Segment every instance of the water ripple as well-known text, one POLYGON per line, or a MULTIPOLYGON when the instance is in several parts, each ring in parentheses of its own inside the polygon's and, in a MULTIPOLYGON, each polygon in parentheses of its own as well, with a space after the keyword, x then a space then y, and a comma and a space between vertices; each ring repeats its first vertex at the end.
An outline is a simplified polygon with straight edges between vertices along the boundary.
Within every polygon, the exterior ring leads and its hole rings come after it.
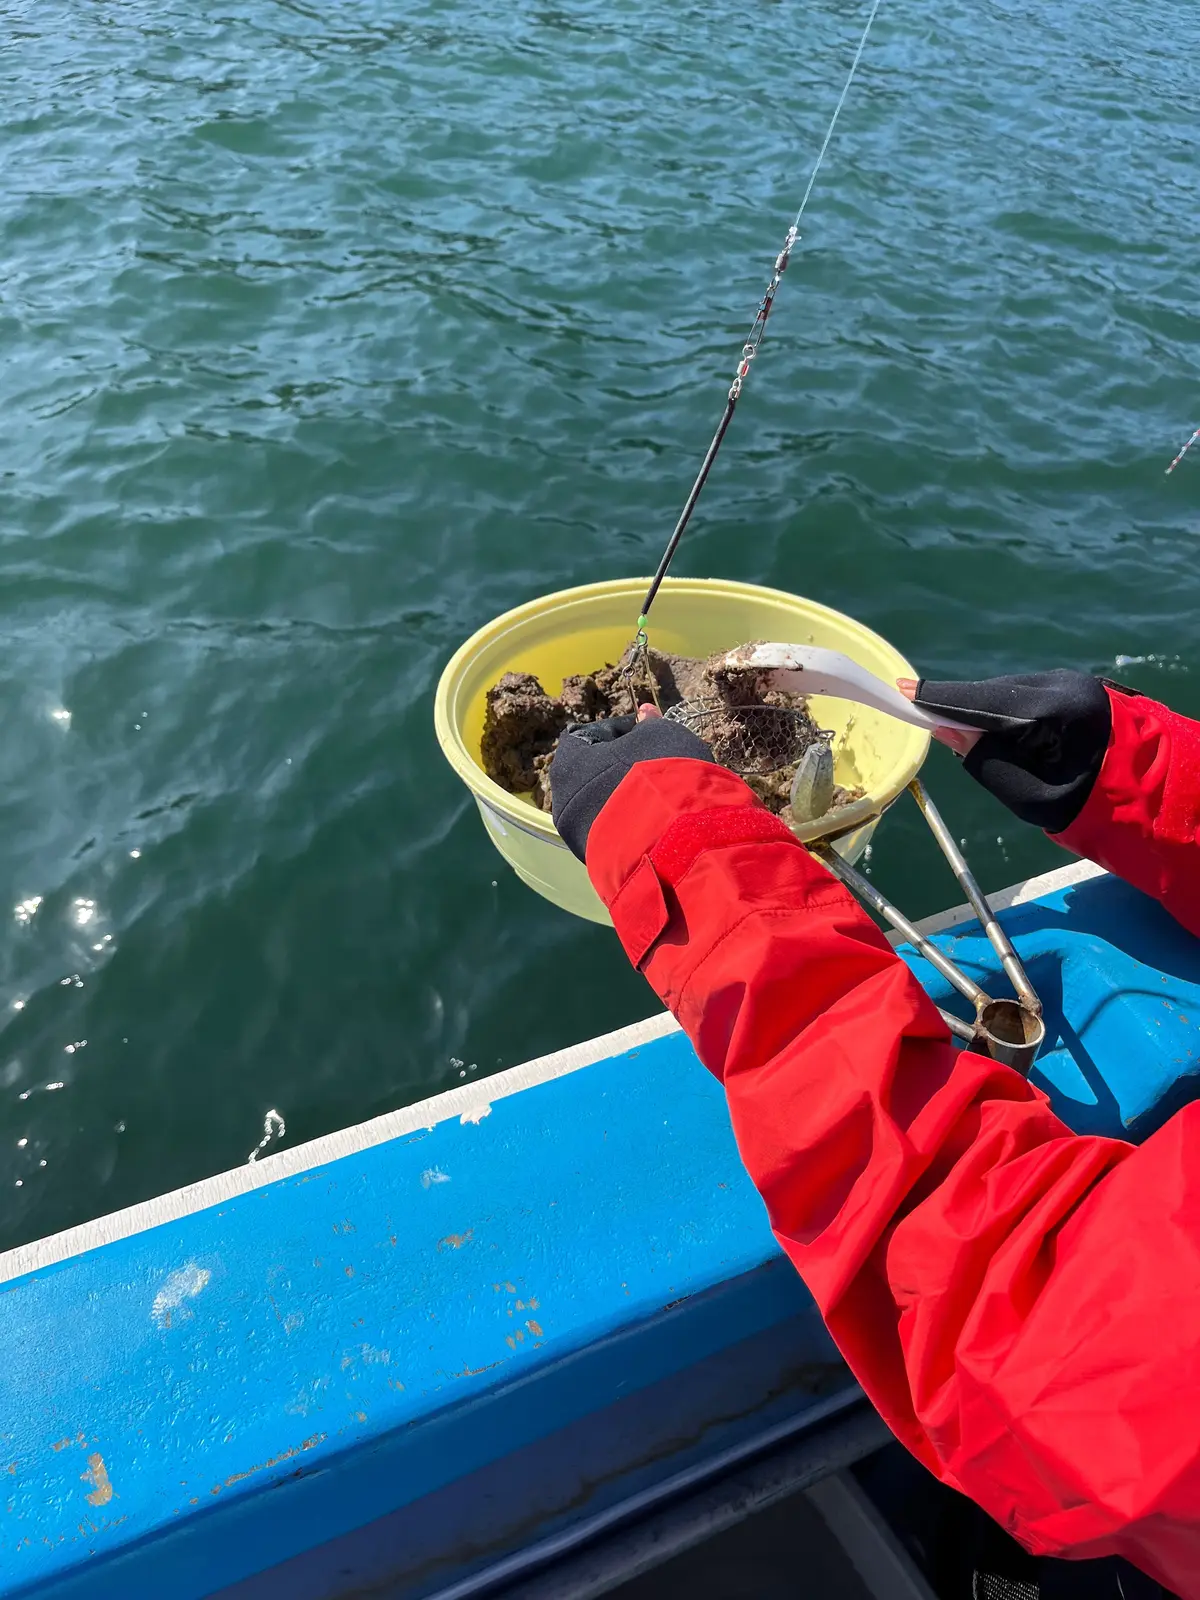
MULTIPOLYGON (((651 1001, 604 932, 560 918, 504 873, 432 740, 429 700, 440 664, 470 628, 540 590, 651 567, 710 434, 768 267, 795 206, 861 18, 849 0, 800 7, 563 3, 510 7, 312 0, 231 0, 218 11, 138 0, 107 9, 46 0, 9 8, 0 125, 0 334, 4 341, 0 530, 5 563, 0 903, 14 909, 0 935, 0 1100, 14 1164, 0 1246, 242 1162, 269 1120, 275 1139, 300 1140, 450 1084, 645 1014, 651 1001)), ((882 14, 737 422, 680 558, 680 570, 776 582, 858 613, 939 674, 1067 663, 1113 671, 1200 712, 1194 654, 1198 458, 1162 477, 1198 410, 1193 266, 1200 246, 1194 140, 1200 21, 1194 7, 1136 3, 1087 13, 1064 0, 943 1, 882 14)), ((1050 864, 1050 846, 1002 821, 948 762, 931 774, 989 886, 1050 864)), ((897 814, 878 838, 873 873, 916 913, 950 895, 909 820, 897 814)))

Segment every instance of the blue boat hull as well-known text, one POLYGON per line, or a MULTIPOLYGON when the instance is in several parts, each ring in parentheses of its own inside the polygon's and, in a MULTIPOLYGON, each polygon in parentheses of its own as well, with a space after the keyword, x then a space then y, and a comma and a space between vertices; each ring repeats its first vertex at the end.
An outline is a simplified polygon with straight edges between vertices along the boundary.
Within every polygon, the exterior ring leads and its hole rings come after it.
MULTIPOLYGON (((9 1358, 0 1374, 0 1474, 7 1508, 0 1528, 0 1596, 328 1599, 378 1585, 397 1596, 467 1596, 556 1562, 732 1469, 786 1458, 797 1480, 833 1469, 886 1437, 841 1365, 799 1281, 779 1253, 736 1156, 721 1092, 668 1019, 663 1017, 0 1257, 0 1332, 9 1358)), ((1200 946, 1134 890, 1080 866, 1011 894, 1002 917, 1047 1005, 1048 1044, 1034 1075, 1077 1129, 1141 1138, 1193 1093, 1200 1064, 1200 946)), ((991 949, 976 926, 956 912, 937 939, 997 993, 991 949)), ((938 979, 912 958, 941 1004, 954 1005, 938 979)))

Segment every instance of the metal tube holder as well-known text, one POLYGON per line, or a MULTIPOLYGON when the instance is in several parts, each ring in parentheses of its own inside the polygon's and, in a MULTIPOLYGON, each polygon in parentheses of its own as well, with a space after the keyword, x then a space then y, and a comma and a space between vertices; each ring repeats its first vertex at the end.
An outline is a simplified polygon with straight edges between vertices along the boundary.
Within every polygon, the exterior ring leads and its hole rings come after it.
POLYGON ((1040 1001, 1011 942, 988 903, 966 861, 923 784, 915 777, 908 787, 1017 995, 1018 999, 994 999, 917 928, 878 888, 823 842, 810 846, 817 856, 860 900, 884 919, 972 1004, 976 1017, 973 1025, 939 1008, 950 1031, 975 1051, 1028 1074, 1046 1034, 1040 1001))

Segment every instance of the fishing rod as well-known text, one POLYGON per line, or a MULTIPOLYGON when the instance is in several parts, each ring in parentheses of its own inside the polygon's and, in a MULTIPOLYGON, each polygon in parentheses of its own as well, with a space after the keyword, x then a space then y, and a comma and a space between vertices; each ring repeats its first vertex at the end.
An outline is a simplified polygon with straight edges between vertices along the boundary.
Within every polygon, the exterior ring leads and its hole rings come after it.
POLYGON ((1200 439, 1200 428, 1197 428, 1187 440, 1165 471, 1165 476, 1173 473, 1193 445, 1200 439))
MULTIPOLYGON (((782 277, 788 266, 792 252, 800 238, 799 227, 882 2, 873 1, 839 97, 810 175, 799 207, 775 261, 771 277, 743 348, 721 417, 643 601, 638 619, 632 654, 644 662, 648 645, 647 625, 650 612, 686 530, 730 424, 752 364, 758 352, 782 277)), ((1166 475, 1172 474, 1200 437, 1198 426, 1166 469, 1166 475)), ((647 670, 647 679, 653 687, 653 675, 647 670)))
POLYGON ((647 624, 649 613, 677 550, 731 421, 754 358, 757 354, 782 277, 788 266, 791 254, 800 237, 799 227, 882 1, 873 1, 844 84, 807 183, 799 208, 775 262, 771 278, 757 311, 754 322, 743 348, 722 416, 642 604, 634 644, 634 655, 644 657, 648 645, 647 624))

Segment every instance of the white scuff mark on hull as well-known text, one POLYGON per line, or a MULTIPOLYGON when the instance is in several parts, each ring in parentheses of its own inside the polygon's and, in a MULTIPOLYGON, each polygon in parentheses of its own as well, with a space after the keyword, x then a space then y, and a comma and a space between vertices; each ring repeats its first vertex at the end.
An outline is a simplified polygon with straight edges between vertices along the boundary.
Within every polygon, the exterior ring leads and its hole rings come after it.
POLYGON ((391 1349, 380 1349, 369 1344, 362 1344, 354 1349, 345 1351, 340 1362, 341 1370, 346 1371, 357 1364, 372 1365, 389 1365, 391 1361, 391 1349))
POLYGON ((172 1321, 188 1319, 194 1314, 186 1307, 186 1302, 200 1294, 211 1280, 211 1271, 194 1263, 188 1264, 169 1275, 156 1294, 151 1307, 151 1317, 156 1326, 166 1329, 172 1325, 172 1321))

